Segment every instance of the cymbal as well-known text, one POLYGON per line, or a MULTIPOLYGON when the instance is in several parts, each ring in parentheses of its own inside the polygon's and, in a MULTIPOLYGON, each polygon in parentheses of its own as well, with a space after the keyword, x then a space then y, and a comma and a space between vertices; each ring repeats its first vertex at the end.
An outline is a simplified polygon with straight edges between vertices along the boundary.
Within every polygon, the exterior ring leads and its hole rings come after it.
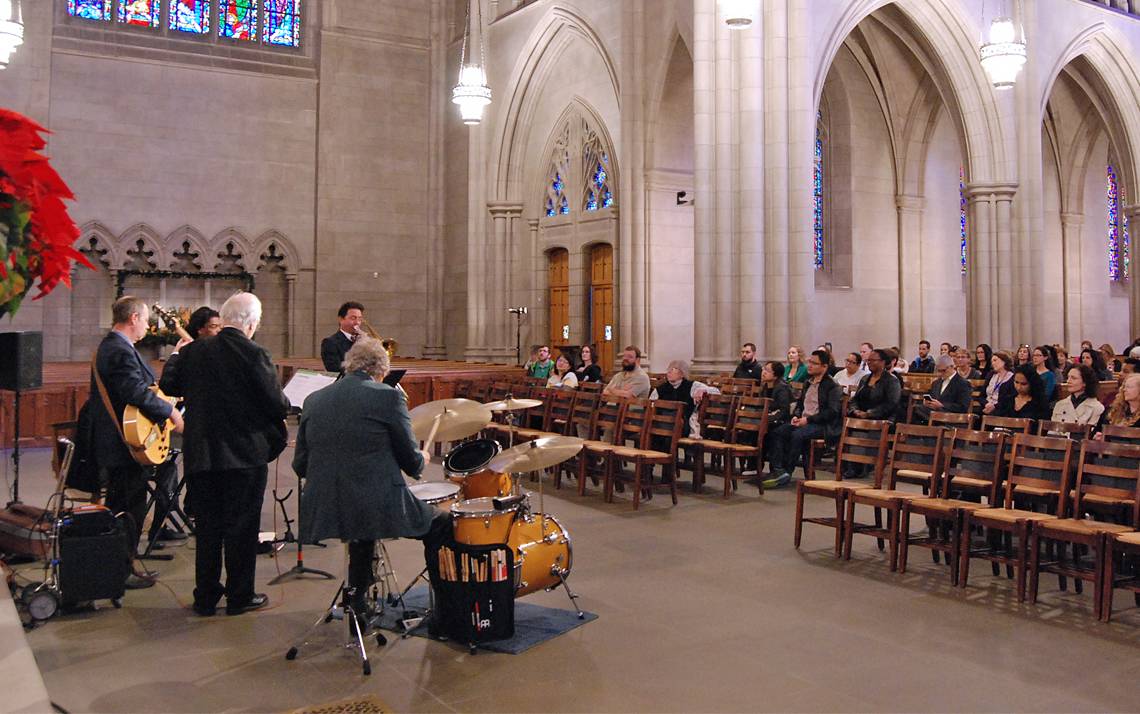
POLYGON ((524 443, 502 452, 489 463, 488 467, 491 471, 501 473, 520 473, 540 470, 560 463, 572 457, 581 450, 584 441, 578 437, 560 436, 551 436, 524 443))
POLYGON ((543 405, 543 400, 531 399, 520 399, 509 397, 502 400, 485 403, 484 405, 493 412, 523 410, 543 405))
POLYGON ((478 432, 492 420, 492 413, 487 407, 475 401, 466 399, 442 399, 420 405, 411 410, 412 430, 416 438, 422 441, 431 437, 433 441, 451 441, 468 437, 478 432), (431 435, 434 427, 434 437, 431 435))

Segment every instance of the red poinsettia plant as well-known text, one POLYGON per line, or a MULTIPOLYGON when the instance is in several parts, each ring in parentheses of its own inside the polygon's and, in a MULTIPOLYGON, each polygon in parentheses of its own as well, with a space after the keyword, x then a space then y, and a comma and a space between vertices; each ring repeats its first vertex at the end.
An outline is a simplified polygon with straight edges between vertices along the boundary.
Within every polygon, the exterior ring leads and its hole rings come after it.
POLYGON ((14 314, 33 285, 38 288, 37 299, 47 295, 60 283, 70 287, 72 261, 93 269, 90 262, 73 247, 80 234, 63 201, 75 198, 63 180, 40 152, 46 145, 42 135, 48 131, 32 120, 15 112, 0 109, 0 316, 14 314))

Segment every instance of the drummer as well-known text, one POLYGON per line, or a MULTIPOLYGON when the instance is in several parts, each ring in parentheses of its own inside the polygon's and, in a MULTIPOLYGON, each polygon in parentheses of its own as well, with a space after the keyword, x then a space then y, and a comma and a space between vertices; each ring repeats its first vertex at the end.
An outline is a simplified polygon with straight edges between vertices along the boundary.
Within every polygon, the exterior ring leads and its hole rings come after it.
POLYGON ((316 543, 327 538, 348 541, 349 560, 346 598, 356 613, 367 613, 366 591, 373 582, 372 567, 376 540, 407 536, 423 540, 426 560, 452 538, 451 515, 426 504, 412 495, 400 471, 418 480, 431 456, 420 449, 413 435, 405 395, 382 381, 391 367, 387 353, 379 340, 360 337, 345 356, 344 378, 310 395, 304 402, 293 464, 294 471, 305 480, 300 509, 300 535, 303 543, 316 543))

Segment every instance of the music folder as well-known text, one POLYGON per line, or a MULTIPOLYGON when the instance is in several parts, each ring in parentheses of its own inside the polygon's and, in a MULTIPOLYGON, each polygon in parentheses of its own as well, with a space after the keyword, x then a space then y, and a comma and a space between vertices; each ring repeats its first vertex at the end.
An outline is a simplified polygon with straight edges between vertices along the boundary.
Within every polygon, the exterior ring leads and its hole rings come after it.
POLYGON ((395 388, 407 371, 406 369, 391 369, 382 382, 395 388))
POLYGON ((283 389, 290 402, 291 406, 299 410, 302 406, 305 399, 314 392, 334 383, 338 375, 313 370, 297 369, 283 389))

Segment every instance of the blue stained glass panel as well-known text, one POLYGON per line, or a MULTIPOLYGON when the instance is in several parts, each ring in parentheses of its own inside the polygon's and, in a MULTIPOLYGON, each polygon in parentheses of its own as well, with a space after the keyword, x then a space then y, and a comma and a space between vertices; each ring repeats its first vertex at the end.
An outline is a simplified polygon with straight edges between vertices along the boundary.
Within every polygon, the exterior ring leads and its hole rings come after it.
POLYGON ((545 215, 548 217, 554 216, 555 214, 554 204, 552 199, 547 198, 545 211, 545 215))
POLYGON ((593 176, 593 183, 599 190, 603 187, 607 177, 607 173, 602 163, 599 163, 593 176))
POLYGON ((598 208, 598 203, 597 198, 594 191, 590 190, 587 195, 587 199, 585 209, 588 211, 596 211, 598 208))
POLYGON ((606 208, 612 207, 614 202, 613 199, 612 192, 608 190, 603 192, 603 197, 602 206, 606 208))
POLYGON ((103 21, 110 20, 112 16, 112 0, 68 0, 68 11, 69 15, 89 20, 103 21))
POLYGON ((560 214, 565 215, 569 214, 570 211, 567 198, 564 195, 561 200, 561 205, 559 211, 560 214))
POLYGON ((965 193, 964 176, 964 168, 960 167, 959 173, 960 227, 960 270, 963 275, 967 272, 967 210, 968 204, 965 193))
POLYGON ((158 27, 161 15, 161 0, 119 0, 119 21, 131 25, 150 27, 158 27))
POLYGON ((1106 168, 1106 181, 1108 256, 1108 272, 1110 281, 1123 281, 1129 277, 1130 259, 1130 239, 1127 220, 1122 214, 1120 207, 1123 202, 1116 173, 1113 166, 1109 165, 1106 168))
POLYGON ((300 0, 265 0, 265 6, 262 37, 263 41, 268 44, 298 47, 299 43, 301 12, 300 14, 300 0))
POLYGON ((556 173, 554 181, 552 182, 552 186, 553 190, 557 193, 561 193, 563 189, 564 185, 562 180, 560 174, 556 173))
POLYGON ((824 268, 824 242, 823 195, 823 143, 820 128, 817 122, 817 128, 814 149, 813 180, 813 241, 814 267, 818 270, 824 268))
POLYGON ((220 6, 219 29, 219 34, 224 37, 243 40, 255 40, 257 36, 257 30, 258 4, 257 0, 221 0, 220 6))
POLYGON ((210 28, 210 12, 211 0, 174 0, 170 7, 169 24, 169 29, 198 34, 208 33, 210 28))

